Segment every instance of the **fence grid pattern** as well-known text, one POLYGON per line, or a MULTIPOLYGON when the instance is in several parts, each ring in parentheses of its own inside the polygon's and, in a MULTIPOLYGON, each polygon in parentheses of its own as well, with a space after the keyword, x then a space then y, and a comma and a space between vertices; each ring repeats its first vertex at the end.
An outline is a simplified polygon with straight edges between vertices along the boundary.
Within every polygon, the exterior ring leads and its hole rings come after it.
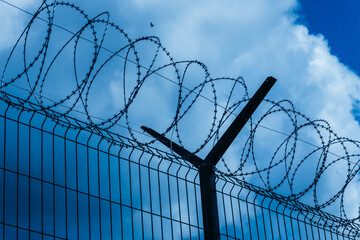
MULTIPOLYGON (((68 117, 55 119, 56 112, 48 113, 34 112, 39 106, 29 103, 24 105, 23 100, 5 93, 0 99, 0 152, 1 156, 0 169, 0 211, 0 235, 4 239, 203 239, 204 232, 201 213, 199 178, 196 170, 185 162, 173 155, 148 146, 142 147, 125 138, 112 133, 87 127, 78 120, 68 117)), ((221 239, 355 239, 359 233, 358 225, 299 203, 285 202, 281 197, 236 179, 219 176, 216 185, 217 189, 221 239)))

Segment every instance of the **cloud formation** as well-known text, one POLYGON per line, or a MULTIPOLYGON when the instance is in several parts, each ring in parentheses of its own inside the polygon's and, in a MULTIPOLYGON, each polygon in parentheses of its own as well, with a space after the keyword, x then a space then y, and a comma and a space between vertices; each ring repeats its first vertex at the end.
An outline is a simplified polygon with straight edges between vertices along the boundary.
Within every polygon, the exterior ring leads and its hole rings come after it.
MULTIPOLYGON (((330 53, 330 47, 326 39, 321 35, 311 35, 305 26, 296 23, 297 16, 293 13, 298 3, 292 0, 284 1, 231 1, 183 1, 175 4, 170 1, 142 1, 138 0, 132 6, 134 12, 145 14, 144 18, 154 19, 158 22, 156 32, 166 47, 178 59, 198 59, 206 63, 214 77, 221 76, 243 76, 249 87, 251 95, 266 77, 272 75, 279 80, 270 94, 270 98, 278 100, 286 98, 291 100, 295 105, 296 109, 313 119, 325 119, 330 123, 334 131, 342 136, 358 139, 360 127, 354 116, 354 107, 360 91, 360 81, 359 77, 330 53)), ((338 190, 342 181, 344 172, 334 168, 324 178, 324 184, 332 186, 329 191, 333 193, 338 190)), ((281 123, 273 121, 268 127, 286 132, 281 123)), ((264 131, 262 139, 273 139, 275 134, 264 131)), ((359 194, 352 191, 350 199, 354 202, 359 202, 359 194)), ((341 150, 334 148, 333 153, 341 153, 341 150)), ((356 207, 349 206, 354 214, 356 207)), ((311 139, 314 144, 319 144, 315 140, 311 139)), ((234 151, 233 158, 239 152, 234 151)), ((354 189, 353 185, 348 188, 354 189)))
MULTIPOLYGON (((0 51, 6 49, 13 46, 18 37, 24 29, 25 25, 29 19, 29 16, 15 8, 6 4, 2 2, 0 8, 0 27, 1 31, 0 46, 0 51)), ((23 9, 36 8, 39 1, 35 0, 15 0, 10 3, 23 9)))
POLYGON ((293 12, 297 5, 295 1, 288 1, 255 1, 227 1, 223 2, 211 1, 198 1, 194 4, 184 0, 180 7, 172 8, 170 3, 165 3, 161 1, 152 2, 149 9, 156 9, 165 5, 167 21, 162 21, 163 27, 159 23, 161 29, 159 34, 163 42, 176 58, 183 59, 198 59, 206 63, 213 75, 228 76, 243 76, 253 92, 269 74, 280 79, 272 93, 277 99, 288 98, 292 100, 298 109, 314 118, 323 118, 329 120, 335 131, 342 135, 356 138, 359 134, 359 126, 351 112, 360 87, 359 77, 345 66, 334 56, 330 54, 328 43, 321 35, 310 35, 306 27, 296 24, 296 17, 293 12))

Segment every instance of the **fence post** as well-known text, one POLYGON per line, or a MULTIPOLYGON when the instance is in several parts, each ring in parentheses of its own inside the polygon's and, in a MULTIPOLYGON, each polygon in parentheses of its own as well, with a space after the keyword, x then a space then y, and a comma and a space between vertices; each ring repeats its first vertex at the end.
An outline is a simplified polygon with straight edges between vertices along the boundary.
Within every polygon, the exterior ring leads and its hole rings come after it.
POLYGON ((179 155, 185 160, 194 165, 199 171, 201 195, 202 210, 205 240, 216 240, 220 239, 219 217, 216 190, 216 175, 214 169, 216 165, 231 144, 250 118, 277 80, 272 77, 268 77, 263 83, 232 123, 219 140, 211 150, 204 160, 158 133, 152 129, 144 126, 141 127, 142 129, 179 155))
POLYGON ((219 217, 217 200, 216 191, 216 176, 214 170, 206 166, 204 166, 199 168, 200 187, 201 195, 202 210, 204 230, 205 240, 216 240, 220 239, 219 217))

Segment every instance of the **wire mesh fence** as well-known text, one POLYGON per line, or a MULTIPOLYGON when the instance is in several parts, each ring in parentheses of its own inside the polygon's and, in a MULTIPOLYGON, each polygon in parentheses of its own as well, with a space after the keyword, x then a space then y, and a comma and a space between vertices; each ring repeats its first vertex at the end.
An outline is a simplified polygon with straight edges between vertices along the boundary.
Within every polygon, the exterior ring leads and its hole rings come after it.
MULTIPOLYGON (((148 146, 140 146, 131 140, 106 131, 93 128, 74 118, 66 117, 56 117, 58 113, 50 111, 45 112, 33 111, 40 106, 30 103, 25 103, 22 99, 3 93, 0 102, 0 160, 0 205, 0 228, 2 239, 204 239, 201 205, 199 179, 197 170, 174 155, 148 146)), ((359 235, 359 225, 332 215, 295 201, 285 201, 283 197, 232 177, 218 176, 216 181, 221 239, 356 239, 359 235)))
MULTIPOLYGON (((179 129, 190 126, 191 114, 200 109, 208 109, 208 132, 199 138, 199 143, 191 153, 195 156, 208 148, 219 136, 227 122, 243 104, 251 102, 244 78, 212 78, 205 64, 198 61, 175 61, 157 37, 141 37, 133 41, 121 27, 110 21, 110 13, 104 12, 91 19, 80 7, 68 2, 44 0, 37 11, 31 15, 31 19, 11 50, 2 71, 0 93, 0 239, 204 239, 210 233, 220 239, 359 239, 359 217, 353 210, 345 211, 345 190, 357 177, 360 170, 359 157, 360 142, 339 136, 333 131, 326 120, 312 120, 296 110, 290 100, 273 101, 268 99, 263 100, 269 106, 256 121, 249 120, 250 129, 242 137, 244 145, 234 169, 224 158, 219 159, 223 166, 214 170, 219 226, 219 232, 204 227, 202 192, 214 190, 205 188, 200 182, 199 170, 173 152, 159 149, 154 139, 144 142, 137 121, 149 115, 131 115, 140 107, 152 109, 148 101, 166 88, 169 98, 159 98, 154 105, 166 102, 174 104, 174 115, 168 116, 164 122, 162 136, 174 134, 174 138, 182 147, 191 138, 179 129), (269 138, 274 151, 268 149, 259 157, 255 152, 257 135, 265 119, 278 114, 284 114, 290 132, 283 135, 284 139, 269 138), (104 101, 98 101, 104 95, 99 86, 111 85, 111 73, 118 77, 119 110, 107 108, 104 101), (320 188, 331 177, 332 169, 341 167, 343 179, 322 200, 320 188), (319 144, 308 151, 299 147, 301 131, 319 144), (160 88, 153 79, 163 78, 172 85, 160 88), (339 205, 339 217, 328 213, 333 205, 339 205), (103 118, 94 117, 95 109, 104 107, 103 118), (62 90, 56 88, 58 80, 65 86, 62 90), (201 80, 188 83, 188 78, 201 80), (310 204, 303 204, 308 196, 310 204), (57 76, 61 68, 64 75, 57 76), (66 21, 70 16, 75 21, 66 21), (288 190, 281 196, 283 188, 288 190), (243 93, 241 98, 234 96, 243 93)), ((155 117, 144 124, 159 120, 155 117)))

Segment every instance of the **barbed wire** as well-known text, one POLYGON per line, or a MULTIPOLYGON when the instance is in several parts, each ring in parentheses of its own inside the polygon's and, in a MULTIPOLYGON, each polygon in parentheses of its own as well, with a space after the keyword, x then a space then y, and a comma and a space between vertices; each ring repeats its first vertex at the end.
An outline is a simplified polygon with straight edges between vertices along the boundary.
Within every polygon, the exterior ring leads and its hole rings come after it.
MULTIPOLYGON (((86 127, 103 131, 110 132, 123 121, 131 139, 140 146, 152 146, 156 140, 145 141, 139 138, 130 118, 130 111, 134 110, 134 102, 150 78, 166 71, 171 72, 177 80, 169 79, 177 85, 177 95, 171 102, 176 102, 175 113, 170 123, 161 134, 173 136, 173 140, 186 148, 179 125, 184 123, 184 118, 201 98, 205 98, 211 102, 213 114, 208 132, 193 151, 195 155, 217 140, 226 121, 244 104, 249 100, 248 89, 243 77, 233 78, 227 77, 213 78, 205 64, 197 60, 185 61, 175 61, 168 50, 163 46, 159 38, 152 36, 142 37, 132 40, 121 27, 110 21, 110 13, 104 12, 91 19, 79 6, 69 2, 45 0, 34 14, 10 52, 2 71, 0 92, 4 97, 14 85, 26 83, 27 94, 22 102, 17 102, 16 106, 20 108, 29 102, 34 102, 40 107, 33 110, 41 112, 54 119, 70 116, 77 112, 84 112, 87 122, 86 127), (90 112, 89 96, 95 81, 107 68, 115 58, 120 56, 122 60, 122 95, 123 107, 109 118, 96 118, 90 112), (66 53, 72 56, 73 75, 75 87, 58 101, 50 101, 45 95, 45 86, 49 79, 50 71, 55 68, 60 55, 66 53), (55 22, 56 14, 61 8, 69 10, 82 19, 82 25, 75 31, 66 31, 71 35, 57 50, 53 48, 55 40, 53 36, 55 22), (41 46, 37 52, 31 45, 31 34, 37 33, 36 24, 39 20, 47 22, 41 46), (91 59, 81 77, 79 65, 84 65, 80 54, 83 40, 92 43, 91 59), (145 68, 141 63, 140 45, 145 42, 151 44, 155 50, 149 58, 149 63, 145 68), (192 87, 185 86, 186 79, 192 67, 201 71, 203 79, 192 87), (118 44, 115 51, 105 47, 109 31, 116 34, 118 44), (217 83, 225 81, 231 84, 225 98, 224 91, 221 91, 223 105, 219 103, 217 83), (22 56, 22 66, 17 65, 14 71, 12 62, 18 55, 22 56), (129 63, 136 66, 132 73, 128 68, 129 63), (66 110, 62 112, 58 111, 58 106, 66 106, 66 110), (244 95, 239 98, 234 96, 238 94, 240 88, 244 95), (211 98, 204 95, 204 91, 211 92, 211 98), (105 57, 102 51, 106 51, 109 55, 105 57), (72 49, 72 54, 67 53, 68 49, 72 49), (15 72, 14 77, 8 77, 15 72)), ((249 120, 249 133, 237 159, 238 164, 236 168, 231 167, 226 159, 221 159, 222 167, 216 169, 218 176, 230 177, 244 181, 253 181, 271 193, 280 194, 288 201, 299 201, 311 197, 313 205, 316 209, 323 209, 338 202, 341 216, 348 219, 344 202, 347 187, 356 177, 360 169, 359 154, 360 142, 337 135, 326 120, 312 120, 296 110, 291 100, 273 101, 266 98, 267 110, 257 121, 249 120), (274 151, 265 160, 264 155, 258 156, 261 149, 257 148, 259 129, 265 121, 275 115, 283 115, 289 125, 289 134, 278 140, 279 144, 274 147, 274 151), (320 185, 334 172, 334 168, 345 161, 347 167, 343 184, 325 199, 321 194, 320 185), (310 150, 301 149, 298 142, 302 133, 317 139, 318 146, 310 150), (296 182, 305 174, 311 175, 311 180, 300 185, 296 182), (336 155, 330 150, 336 150, 336 155)), ((350 221, 358 221, 360 217, 352 217, 350 221)), ((275 142, 270 141, 273 147, 275 142)))

